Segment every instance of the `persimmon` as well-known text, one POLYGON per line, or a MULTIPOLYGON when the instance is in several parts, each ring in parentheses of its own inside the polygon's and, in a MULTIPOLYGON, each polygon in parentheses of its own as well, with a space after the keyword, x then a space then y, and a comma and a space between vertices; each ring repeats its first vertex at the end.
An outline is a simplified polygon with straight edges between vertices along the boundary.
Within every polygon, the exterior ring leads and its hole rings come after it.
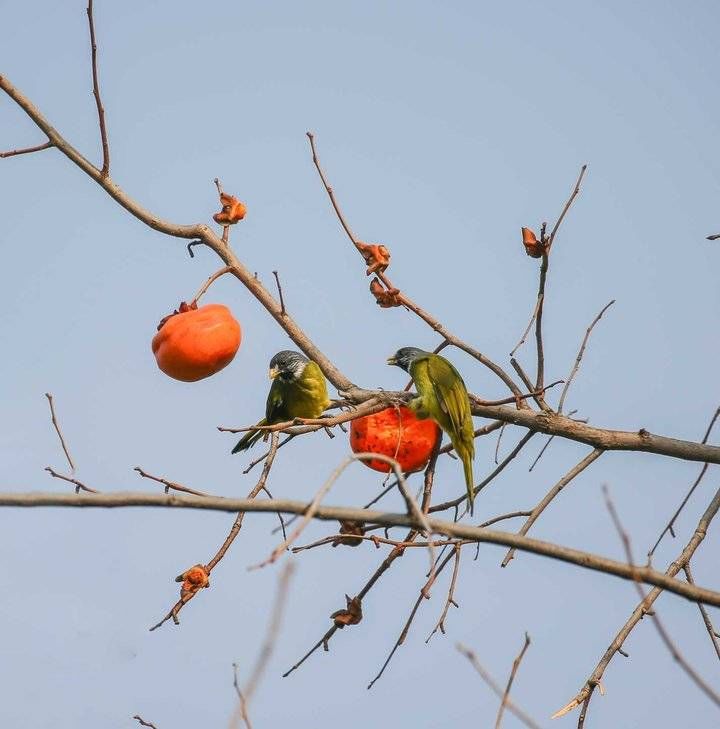
MULTIPOLYGON (((399 408, 391 407, 374 414, 355 419, 351 422, 350 441, 351 447, 354 453, 365 452, 376 453, 395 459, 405 473, 422 470, 427 463, 441 435, 440 429, 435 422, 429 419, 419 419, 408 407, 400 406, 399 408)), ((363 463, 374 470, 388 473, 392 468, 388 463, 378 460, 363 461, 363 463)))
POLYGON ((152 341, 152 349, 160 370, 172 378, 186 382, 194 382, 217 373, 231 362, 239 348, 241 340, 241 328, 226 306, 219 304, 210 304, 198 307, 195 302, 189 305, 183 302, 177 311, 162 320, 152 341))

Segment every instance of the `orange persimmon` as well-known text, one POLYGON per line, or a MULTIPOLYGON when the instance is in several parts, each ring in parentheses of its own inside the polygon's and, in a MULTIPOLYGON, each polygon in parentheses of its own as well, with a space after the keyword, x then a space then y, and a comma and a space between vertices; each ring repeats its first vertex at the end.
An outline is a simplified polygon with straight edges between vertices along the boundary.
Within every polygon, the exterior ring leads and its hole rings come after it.
POLYGON ((241 340, 241 328, 226 306, 218 304, 210 304, 199 307, 195 304, 188 305, 184 301, 177 311, 161 321, 157 332, 152 341, 152 349, 160 370, 172 378, 187 382, 194 382, 217 373, 231 362, 239 348, 241 340))
MULTIPOLYGON (((366 452, 377 453, 397 460, 402 470, 407 473, 421 470, 425 467, 441 435, 440 429, 435 422, 429 419, 418 419, 411 409, 401 405, 399 408, 391 407, 374 414, 355 419, 351 422, 350 441, 351 447, 354 453, 366 452)), ((392 469, 389 464, 379 460, 362 461, 375 471, 388 472, 392 469)))

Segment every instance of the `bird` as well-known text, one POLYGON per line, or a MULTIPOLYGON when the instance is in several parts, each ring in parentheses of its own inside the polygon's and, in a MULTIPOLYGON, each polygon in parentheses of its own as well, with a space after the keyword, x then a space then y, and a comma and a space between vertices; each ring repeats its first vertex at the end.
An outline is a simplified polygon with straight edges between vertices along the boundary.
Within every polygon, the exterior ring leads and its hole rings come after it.
MULTIPOLYGON (((283 350, 273 356, 269 364, 269 376, 272 382, 266 403, 265 418, 256 424, 259 426, 270 425, 299 418, 318 418, 330 404, 325 378, 318 365, 299 352, 291 350, 283 350)), ((248 449, 263 436, 264 431, 254 429, 247 432, 232 450, 232 455, 248 449)))
POLYGON ((386 360, 388 364, 398 366, 410 374, 417 390, 417 396, 409 402, 409 406, 420 419, 432 418, 449 437, 452 445, 463 465, 470 514, 473 510, 474 489, 473 472, 474 444, 474 430, 468 393, 462 377, 451 363, 442 356, 413 347, 403 347, 386 360))

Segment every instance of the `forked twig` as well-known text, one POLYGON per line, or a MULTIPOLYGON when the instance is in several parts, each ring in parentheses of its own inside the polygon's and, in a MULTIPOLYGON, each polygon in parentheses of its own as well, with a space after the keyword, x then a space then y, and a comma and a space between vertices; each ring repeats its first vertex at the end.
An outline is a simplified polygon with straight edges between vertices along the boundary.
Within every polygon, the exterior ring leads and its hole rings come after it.
POLYGON ((616 301, 613 299, 603 307, 588 327, 583 339, 574 364, 566 381, 561 394, 557 410, 558 414, 562 413, 562 410, 567 393, 572 382, 578 371, 591 333, 596 324, 598 323, 604 314, 616 301))
POLYGON ((53 396, 49 393, 45 393, 46 398, 48 399, 51 416, 51 420, 60 441, 63 450, 72 472, 75 472, 75 466, 70 454, 62 433, 59 426, 54 407, 53 396))
POLYGON ((101 100, 99 86, 97 66, 97 48, 95 34, 93 12, 93 0, 88 0, 87 12, 91 44, 91 56, 93 87, 93 93, 95 100, 97 109, 103 154, 103 164, 100 172, 103 177, 108 177, 110 166, 110 158, 104 108, 101 100))
POLYGON ((498 712, 495 725, 495 729, 500 729, 503 713, 509 699, 509 695, 516 675, 523 658, 530 644, 530 638, 527 632, 525 632, 525 638, 523 646, 520 652, 513 662, 511 671, 498 712))
POLYGON ((539 725, 529 716, 516 705, 510 698, 505 696, 505 692, 501 689, 499 685, 490 674, 480 663, 475 653, 461 643, 456 643, 456 649, 467 658, 473 667, 483 680, 498 697, 503 700, 506 707, 513 714, 524 724, 531 729, 540 729, 539 725))
POLYGON ((235 685, 239 698, 239 702, 230 722, 230 729, 237 727, 239 720, 243 719, 248 727, 250 726, 248 715, 248 706, 266 669, 268 663, 273 653, 275 644, 280 630, 285 609, 291 580, 295 567, 294 563, 287 562, 280 575, 272 613, 261 648, 252 671, 244 689, 240 690, 237 680, 237 666, 233 663, 235 670, 235 685))

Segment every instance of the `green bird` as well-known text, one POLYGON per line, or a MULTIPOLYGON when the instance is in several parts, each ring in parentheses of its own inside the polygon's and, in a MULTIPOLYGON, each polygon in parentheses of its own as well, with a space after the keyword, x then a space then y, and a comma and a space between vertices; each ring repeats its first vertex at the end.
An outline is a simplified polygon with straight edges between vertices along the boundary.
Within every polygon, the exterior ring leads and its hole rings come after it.
MULTIPOLYGON (((258 426, 270 425, 299 418, 318 418, 330 403, 327 390, 325 377, 317 364, 298 352, 286 349, 274 355, 269 364, 269 376, 272 381, 266 404, 265 418, 259 422, 258 426)), ((233 454, 248 449, 267 432, 260 430, 249 430, 232 450, 233 454)))
POLYGON ((413 347, 403 347, 387 360, 388 364, 397 366, 409 373, 416 387, 418 395, 410 401, 409 406, 420 419, 430 418, 436 422, 449 437, 453 447, 462 462, 463 466, 470 512, 472 515, 474 494, 474 485, 472 463, 474 456, 474 430, 468 393, 462 377, 451 363, 442 356, 413 347))

